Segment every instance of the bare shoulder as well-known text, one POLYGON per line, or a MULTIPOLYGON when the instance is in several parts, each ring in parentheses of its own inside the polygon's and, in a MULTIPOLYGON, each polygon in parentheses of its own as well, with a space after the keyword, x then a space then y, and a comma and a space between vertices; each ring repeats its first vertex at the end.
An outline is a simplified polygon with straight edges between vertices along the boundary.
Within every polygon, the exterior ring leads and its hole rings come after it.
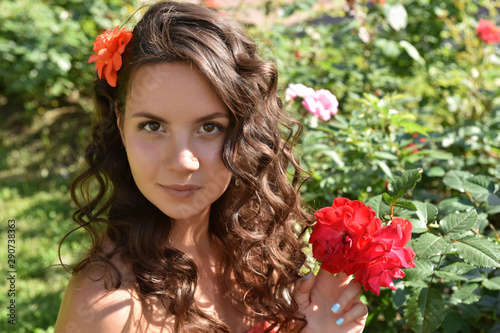
POLYGON ((122 275, 122 283, 119 288, 110 290, 108 284, 110 279, 103 278, 104 271, 100 265, 89 264, 77 274, 71 277, 65 292, 60 308, 55 328, 55 333, 113 332, 171 332, 172 323, 167 320, 165 312, 156 307, 144 306, 130 281, 131 271, 118 261, 112 260, 122 275))
POLYGON ((60 308, 55 330, 56 333, 71 332, 112 332, 141 331, 133 329, 139 327, 138 322, 140 320, 142 309, 138 296, 133 288, 121 287, 115 290, 107 290, 104 279, 100 279, 99 274, 101 273, 92 268, 88 267, 71 278, 68 285, 60 308))

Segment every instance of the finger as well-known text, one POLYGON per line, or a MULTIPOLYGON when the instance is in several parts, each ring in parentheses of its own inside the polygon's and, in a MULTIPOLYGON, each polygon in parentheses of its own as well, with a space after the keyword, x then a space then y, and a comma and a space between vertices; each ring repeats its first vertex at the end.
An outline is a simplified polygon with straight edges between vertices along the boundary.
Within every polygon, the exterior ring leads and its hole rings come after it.
POLYGON ((336 299, 342 292, 349 282, 350 276, 343 273, 333 274, 321 268, 317 276, 317 283, 316 283, 318 290, 327 300, 330 303, 334 302, 336 299))
POLYGON ((357 326, 361 323, 365 322, 368 314, 368 310, 366 305, 359 301, 354 304, 349 310, 342 314, 342 315, 336 322, 338 326, 345 326, 350 325, 357 326))
POLYGON ((296 284, 293 296, 294 299, 300 307, 306 307, 310 302, 310 293, 315 284, 316 278, 317 278, 312 272, 302 279, 298 280, 296 284))
POLYGON ((351 281, 344 289, 337 298, 331 308, 334 313, 341 313, 344 311, 349 309, 348 306, 353 300, 358 300, 361 293, 361 284, 358 282, 351 281))

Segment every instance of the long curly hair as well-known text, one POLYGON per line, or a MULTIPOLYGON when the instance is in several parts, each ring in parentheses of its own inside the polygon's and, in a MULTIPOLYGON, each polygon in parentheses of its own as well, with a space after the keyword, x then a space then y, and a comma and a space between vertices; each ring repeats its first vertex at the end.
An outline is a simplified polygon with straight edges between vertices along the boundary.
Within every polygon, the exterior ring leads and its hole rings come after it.
POLYGON ((117 123, 117 112, 124 112, 133 76, 141 66, 176 62, 193 64, 212 85, 230 112, 230 122, 222 148, 222 160, 234 179, 224 194, 210 207, 209 232, 223 249, 224 257, 221 266, 227 292, 234 300, 249 307, 258 319, 266 321, 283 332, 298 332, 307 324, 291 295, 294 282, 301 277, 300 270, 305 262, 302 237, 305 228, 312 224, 312 216, 304 210, 299 191, 306 175, 293 154, 293 146, 301 132, 302 125, 287 115, 277 94, 277 71, 272 63, 265 61, 258 55, 255 43, 236 22, 212 10, 188 3, 161 2, 151 6, 133 29, 133 36, 125 50, 116 89, 98 78, 95 83, 95 96, 98 121, 93 128, 91 141, 85 153, 87 169, 76 178, 71 187, 72 199, 78 208, 72 217, 80 228, 85 228, 92 238, 91 250, 73 269, 74 275, 90 264, 104 262, 106 269, 113 272, 111 280, 106 283, 110 290, 120 287, 123 278, 110 259, 117 255, 133 269, 136 288, 142 300, 160 301, 175 319, 175 331, 229 332, 229 327, 206 313, 195 304, 198 269, 193 259, 167 243, 173 224, 164 214, 144 197, 134 182, 117 123), (103 251, 100 225, 114 244, 112 252, 103 251))

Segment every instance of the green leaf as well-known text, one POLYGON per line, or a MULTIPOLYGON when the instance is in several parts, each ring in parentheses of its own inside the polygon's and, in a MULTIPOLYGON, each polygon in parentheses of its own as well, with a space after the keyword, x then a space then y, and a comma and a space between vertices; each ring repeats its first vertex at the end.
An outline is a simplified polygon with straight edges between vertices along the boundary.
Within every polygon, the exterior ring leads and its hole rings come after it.
POLYGON ((444 317, 445 309, 445 305, 440 292, 435 289, 422 288, 419 292, 418 288, 409 298, 406 308, 404 312, 407 323, 416 333, 424 333, 433 332, 441 326, 444 317))
POLYGON ((500 290, 500 276, 497 276, 490 279, 483 281, 482 285, 483 285, 484 288, 491 290, 500 290))
POLYGON ((399 126, 404 127, 407 133, 418 133, 427 136, 429 136, 427 130, 429 130, 425 127, 415 122, 404 120, 405 121, 400 121, 396 124, 399 126))
POLYGON ((500 196, 499 198, 496 194, 490 193, 492 194, 489 194, 486 201, 489 205, 494 206, 500 206, 500 196))
POLYGON ((390 185, 390 194, 394 197, 394 201, 396 201, 404 195, 405 195, 408 190, 412 189, 421 178, 422 169, 414 169, 410 170, 404 171, 398 176, 394 178, 390 185))
POLYGON ((494 189, 494 185, 490 178, 485 176, 475 176, 468 179, 464 181, 464 187, 466 191, 470 193, 474 200, 482 202, 486 202, 488 197, 490 193, 493 193, 494 189))
POLYGON ((366 205, 367 205, 377 212, 377 216, 382 216, 382 215, 390 213, 390 208, 383 200, 382 195, 378 195, 374 197, 367 200, 366 205))
POLYGON ((384 200, 387 204, 388 206, 389 204, 389 207, 393 204, 394 200, 394 198, 386 193, 383 193, 382 196, 384 200))
POLYGON ((395 203, 394 202, 394 206, 400 207, 411 210, 416 211, 417 209, 417 208, 413 202, 402 200, 400 200, 395 203))
POLYGON ((398 43, 405 49, 405 50, 412 59, 413 59, 417 62, 423 65, 425 62, 423 58, 420 55, 418 51, 413 45, 408 42, 404 40, 403 40, 398 43))
POLYGON ((448 172, 444 178, 443 176, 443 183, 449 187, 459 191, 461 192, 465 192, 465 188, 464 181, 468 178, 474 177, 473 176, 473 174, 467 171, 453 170, 449 172, 448 172))
POLYGON ((443 279, 451 281, 465 281, 469 280, 467 278, 462 276, 455 273, 443 271, 436 271, 435 274, 437 277, 443 279))
POLYGON ((428 231, 428 228, 426 224, 419 219, 409 218, 408 219, 412 225, 412 233, 423 233, 428 231))
POLYGON ((469 236, 454 243, 457 255, 469 264, 481 267, 487 267, 496 268, 500 267, 500 245, 485 237, 475 236, 469 236))
POLYGON ((438 213, 438 209, 433 205, 429 203, 418 203, 416 204, 417 208, 417 212, 416 213, 420 220, 426 224, 427 225, 434 222, 436 220, 438 213))
POLYGON ((462 262, 456 262, 449 265, 443 267, 442 266, 440 270, 457 274, 462 275, 462 274, 466 274, 478 268, 462 262))
POLYGON ((441 210, 447 211, 449 212, 462 211, 469 209, 474 209, 474 203, 467 199, 465 198, 453 197, 444 200, 440 202, 438 206, 440 211, 441 210))
POLYGON ((404 280, 405 281, 409 281, 422 280, 429 276, 433 273, 434 266, 432 262, 428 260, 416 260, 414 261, 417 266, 413 268, 408 268, 404 270, 405 275, 404 280))
POLYGON ((375 161, 383 172, 390 178, 394 177, 393 176, 391 169, 389 167, 384 161, 380 160, 377 160, 375 161))
POLYGON ((468 283, 470 284, 465 284, 461 286, 456 290, 454 292, 452 295, 451 299, 452 303, 457 304, 461 303, 466 304, 471 304, 476 302, 480 300, 480 295, 478 295, 474 293, 480 285, 476 283, 468 283))
POLYGON ((433 166, 435 167, 432 167, 428 170, 427 175, 430 177, 443 177, 445 174, 445 170, 442 168, 438 166, 433 166))
POLYGON ((477 220, 477 212, 473 209, 463 213, 452 213, 445 216, 443 220, 440 221, 439 226, 440 231, 443 235, 454 234, 459 234, 467 231, 471 229, 475 224, 477 220))
POLYGON ((425 233, 427 234, 423 234, 416 239, 413 246, 413 249, 419 259, 423 259, 434 255, 438 255, 442 253, 446 247, 449 242, 443 238, 430 233, 425 233))
POLYGON ((396 160, 400 159, 395 155, 384 151, 377 151, 373 153, 375 157, 376 157, 383 160, 396 160))
POLYGON ((456 333, 461 332, 466 324, 465 323, 463 318, 461 314, 456 311, 451 310, 447 313, 442 324, 442 328, 444 332, 449 333, 456 333))

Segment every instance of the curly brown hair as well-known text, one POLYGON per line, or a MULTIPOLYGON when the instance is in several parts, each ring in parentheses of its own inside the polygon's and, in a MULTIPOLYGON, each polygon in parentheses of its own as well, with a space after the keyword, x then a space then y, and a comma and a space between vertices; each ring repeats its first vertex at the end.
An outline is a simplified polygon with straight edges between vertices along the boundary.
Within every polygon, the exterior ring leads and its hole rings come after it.
POLYGON ((125 50, 116 89, 98 78, 95 83, 95 94, 98 122, 93 128, 91 141, 84 155, 89 167, 72 183, 71 196, 77 207, 73 220, 87 230, 92 238, 92 245, 88 255, 72 269, 75 275, 92 262, 103 262, 114 272, 109 289, 119 288, 123 278, 110 259, 117 254, 132 267, 137 289, 143 300, 160 300, 175 318, 175 331, 191 330, 210 332, 229 332, 227 325, 213 318, 197 307, 194 301, 198 275, 197 266, 191 258, 167 243, 173 224, 165 219, 165 215, 144 197, 134 182, 117 123, 117 112, 124 112, 133 76, 141 66, 177 62, 193 64, 210 83, 229 110, 230 120, 222 150, 222 160, 234 179, 224 194, 210 208, 209 231, 223 248, 224 256, 222 265, 227 291, 234 300, 251 308, 258 318, 266 321, 283 332, 298 332, 307 324, 291 295, 294 282, 301 277, 300 270, 304 263, 302 233, 312 222, 312 216, 303 209, 299 189, 305 178, 305 173, 293 154, 293 146, 301 132, 301 125, 284 112, 282 102, 277 94, 278 75, 274 65, 261 59, 254 42, 236 22, 212 10, 188 3, 160 2, 150 7, 133 30, 133 36, 125 50), (98 225, 104 225, 106 234, 114 243, 113 251, 104 253, 98 225))

